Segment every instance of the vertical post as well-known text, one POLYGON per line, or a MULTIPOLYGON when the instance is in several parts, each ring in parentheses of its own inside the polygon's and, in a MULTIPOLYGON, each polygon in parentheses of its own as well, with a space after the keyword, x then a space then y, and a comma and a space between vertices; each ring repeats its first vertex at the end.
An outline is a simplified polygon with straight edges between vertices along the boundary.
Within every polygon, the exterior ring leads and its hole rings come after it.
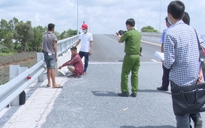
POLYGON ((79 34, 78 25, 78 0, 77 1, 77 36, 79 34))
MULTIPOLYGON (((44 56, 43 53, 39 52, 37 54, 37 62, 42 61, 40 60, 44 60, 44 56)), ((44 71, 38 78, 38 82, 43 82, 44 80, 44 71)), ((44 66, 46 67, 45 64, 44 66)))
POLYGON ((159 34, 161 30, 161 0, 160 1, 160 8, 159 12, 160 10, 159 15, 159 34))
MULTIPOLYGON (((10 68, 10 73, 14 71, 16 76, 14 77, 13 76, 9 78, 12 78, 10 80, 14 78, 25 71, 29 68, 27 67, 21 67, 18 65, 15 66, 11 65, 10 68), (16 73, 17 70, 17 75, 16 73)), ((20 105, 20 95, 19 95, 11 102, 11 106, 16 106, 20 105)), ((23 90, 22 94, 24 92, 25 93, 23 90)), ((13 73, 12 75, 14 75, 13 73)))

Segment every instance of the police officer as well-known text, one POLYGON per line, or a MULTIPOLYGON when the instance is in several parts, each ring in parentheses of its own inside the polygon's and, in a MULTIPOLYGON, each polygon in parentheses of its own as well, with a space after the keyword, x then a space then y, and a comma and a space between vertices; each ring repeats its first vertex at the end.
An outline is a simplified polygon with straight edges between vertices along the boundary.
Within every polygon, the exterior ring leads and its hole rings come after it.
POLYGON ((132 91, 131 95, 132 97, 136 97, 137 96, 138 88, 138 73, 140 65, 140 50, 141 34, 134 28, 135 24, 135 20, 132 18, 131 18, 126 21, 126 25, 127 31, 122 35, 118 33, 118 42, 121 43, 125 42, 125 48, 124 50, 125 54, 122 67, 121 78, 121 93, 118 93, 118 95, 124 97, 128 97, 129 95, 128 80, 128 76, 131 70, 132 75, 131 76, 132 91))

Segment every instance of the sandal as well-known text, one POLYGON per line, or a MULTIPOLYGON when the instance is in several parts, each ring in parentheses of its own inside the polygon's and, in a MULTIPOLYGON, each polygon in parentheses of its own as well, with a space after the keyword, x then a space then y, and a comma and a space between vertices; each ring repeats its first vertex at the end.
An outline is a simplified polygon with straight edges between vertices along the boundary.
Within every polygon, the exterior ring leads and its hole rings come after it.
POLYGON ((53 88, 62 88, 64 87, 60 85, 58 86, 53 86, 53 88))

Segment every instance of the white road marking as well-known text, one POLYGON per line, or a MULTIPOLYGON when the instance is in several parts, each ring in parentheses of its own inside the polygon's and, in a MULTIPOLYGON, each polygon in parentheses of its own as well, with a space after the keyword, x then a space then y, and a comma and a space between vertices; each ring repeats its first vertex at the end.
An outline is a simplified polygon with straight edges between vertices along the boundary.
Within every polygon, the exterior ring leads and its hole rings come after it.
POLYGON ((151 61, 159 63, 161 61, 154 60, 156 59, 151 59, 151 61))

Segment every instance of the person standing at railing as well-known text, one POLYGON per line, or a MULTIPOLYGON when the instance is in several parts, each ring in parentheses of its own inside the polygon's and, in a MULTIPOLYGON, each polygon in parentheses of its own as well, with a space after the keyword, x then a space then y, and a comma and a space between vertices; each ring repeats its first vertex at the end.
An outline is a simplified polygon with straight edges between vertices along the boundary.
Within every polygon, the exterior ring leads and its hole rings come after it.
POLYGON ((68 70, 73 73, 72 74, 70 77, 76 77, 74 78, 80 77, 83 73, 84 70, 83 65, 81 58, 77 52, 77 47, 73 47, 70 49, 72 54, 71 60, 68 61, 61 66, 59 66, 59 69, 64 68, 62 67, 67 66, 68 70))
POLYGON ((44 55, 45 62, 47 66, 47 76, 48 82, 47 87, 50 87, 51 85, 51 79, 52 81, 52 87, 55 88, 59 88, 63 87, 61 86, 56 83, 55 76, 55 65, 58 59, 57 56, 57 38, 55 34, 54 33, 54 29, 55 25, 51 23, 49 24, 48 25, 48 31, 47 33, 43 35, 42 46, 42 48, 44 55))
POLYGON ((87 70, 89 59, 89 57, 92 53, 93 42, 93 38, 92 34, 88 31, 88 25, 84 23, 81 28, 83 32, 80 36, 79 39, 76 44, 76 48, 81 42, 81 48, 79 54, 82 59, 84 56, 84 73, 82 74, 85 74, 87 70))

